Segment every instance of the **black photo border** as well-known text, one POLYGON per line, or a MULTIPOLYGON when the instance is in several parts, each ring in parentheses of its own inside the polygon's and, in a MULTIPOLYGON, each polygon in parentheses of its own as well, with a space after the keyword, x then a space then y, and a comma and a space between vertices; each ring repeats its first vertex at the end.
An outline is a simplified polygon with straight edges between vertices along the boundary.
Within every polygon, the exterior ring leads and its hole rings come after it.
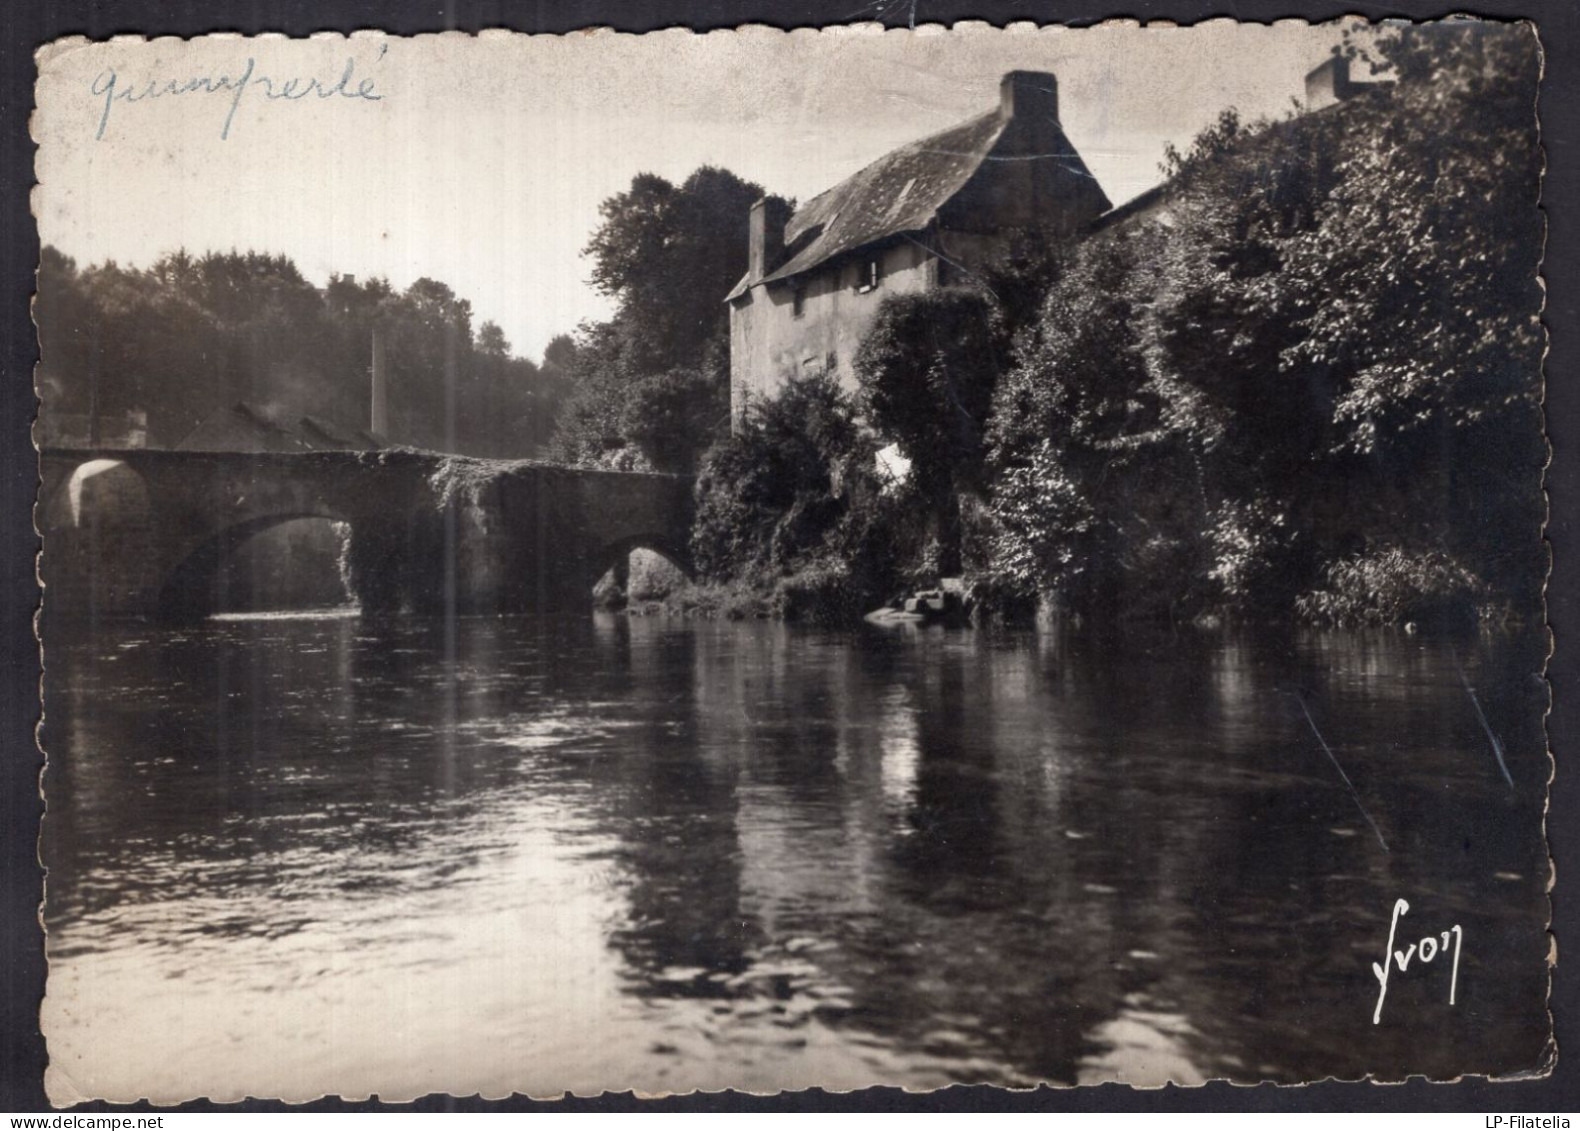
POLYGON ((633 33, 681 25, 703 30, 754 23, 792 29, 874 20, 891 26, 981 20, 997 25, 1024 20, 1080 26, 1118 17, 1191 23, 1222 17, 1263 22, 1289 18, 1326 20, 1348 15, 1421 20, 1461 13, 1536 22, 1546 56, 1540 108, 1547 167, 1542 196, 1549 238, 1542 272, 1547 286, 1547 425, 1552 454, 1547 480, 1551 561, 1548 612, 1555 648, 1548 673, 1553 699, 1547 729, 1556 767, 1548 819, 1549 846, 1556 863, 1552 930, 1559 942, 1550 1000, 1558 1045, 1556 1069, 1546 1078, 1499 1082, 1473 1078, 1445 1085, 1416 1080, 1400 1085, 1325 1083, 1293 1087, 1228 1085, 1140 1090, 1119 1085, 1015 1091, 960 1086, 924 1094, 883 1087, 843 1094, 814 1090, 764 1097, 729 1092, 640 1101, 628 1093, 586 1099, 489 1101, 433 1095, 402 1106, 326 1099, 299 1106, 255 1099, 229 1106, 199 1101, 172 1108, 90 1102, 72 1112, 187 1111, 447 1111, 496 1110, 605 1112, 1060 1111, 1425 1111, 1547 1114, 1580 1110, 1580 980, 1565 948, 1580 947, 1573 876, 1580 873, 1580 779, 1565 766, 1580 730, 1580 667, 1572 642, 1580 626, 1576 589, 1580 444, 1580 275, 1576 233, 1580 226, 1580 4, 1575 0, 1004 0, 325 0, 10 0, 0 7, 0 177, 5 189, 0 210, 0 348, 0 550, 4 645, 0 690, 3 759, 0 763, 0 879, 0 1112, 50 1112, 41 1084, 47 1056, 37 1019, 46 974, 38 912, 43 878, 37 860, 40 754, 36 744, 40 666, 32 622, 38 599, 32 514, 38 471, 28 428, 36 412, 31 379, 38 347, 28 311, 39 244, 30 208, 34 149, 29 133, 36 47, 65 35, 196 35, 212 32, 307 34, 375 27, 397 34, 493 28, 556 33, 603 26, 633 33))

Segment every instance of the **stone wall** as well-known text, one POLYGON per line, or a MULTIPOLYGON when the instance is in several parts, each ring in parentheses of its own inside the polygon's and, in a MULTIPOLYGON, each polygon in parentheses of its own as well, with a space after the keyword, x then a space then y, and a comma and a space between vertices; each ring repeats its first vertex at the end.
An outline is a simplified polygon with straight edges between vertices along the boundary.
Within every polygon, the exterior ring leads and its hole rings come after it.
MULTIPOLYGON (((924 230, 899 231, 843 253, 792 279, 750 285, 731 304, 731 419, 737 427, 749 402, 774 396, 789 378, 815 372, 832 372, 849 391, 857 388, 852 361, 883 300, 890 295, 931 290, 941 285, 971 285, 984 269, 1002 260, 1014 242, 1028 237, 1056 242, 1080 237, 1109 207, 1109 201, 1059 126, 1057 84, 1052 75, 1012 71, 1002 83, 999 121, 1004 124, 988 152, 950 155, 977 163, 973 172, 937 206, 924 230), (876 256, 882 264, 881 285, 865 292, 858 287, 867 258, 876 256)), ((774 267, 769 252, 779 247, 772 217, 754 210, 754 230, 760 228, 749 279, 759 279, 774 267)), ((881 208, 902 202, 909 182, 889 201, 863 201, 864 206, 881 208)))
POLYGON ((857 390, 853 359, 884 298, 891 295, 927 291, 937 284, 936 261, 919 243, 905 241, 872 252, 880 260, 880 284, 874 289, 860 293, 856 286, 866 258, 835 260, 801 279, 801 314, 795 312, 795 285, 753 286, 732 311, 731 328, 732 420, 738 422, 750 400, 773 397, 789 378, 816 373, 831 373, 848 392, 857 390))
POLYGON ((684 565, 691 515, 691 480, 682 477, 585 471, 539 464, 494 462, 408 451, 287 453, 45 452, 39 518, 45 540, 41 569, 47 616, 159 615, 181 619, 205 614, 236 598, 225 572, 254 538, 305 518, 328 519, 349 531, 345 563, 352 593, 366 613, 556 611, 590 606, 592 586, 613 560, 636 546, 652 547, 684 565))

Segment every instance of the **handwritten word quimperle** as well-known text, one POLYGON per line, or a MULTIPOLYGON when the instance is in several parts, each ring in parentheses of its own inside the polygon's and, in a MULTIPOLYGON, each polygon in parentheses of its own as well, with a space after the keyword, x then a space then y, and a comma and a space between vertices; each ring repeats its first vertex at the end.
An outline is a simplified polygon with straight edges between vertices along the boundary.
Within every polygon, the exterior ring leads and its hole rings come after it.
POLYGON ((1408 902, 1401 898, 1394 904, 1387 943, 1382 963, 1372 963, 1372 971, 1381 985, 1372 1023, 1380 1024, 1381 1014, 1388 988, 1390 975, 1395 967, 1401 972, 1406 972, 1413 958, 1419 957, 1422 963, 1429 964, 1440 954, 1446 954, 1453 938, 1453 960, 1449 994, 1449 1006, 1456 1003, 1458 967, 1463 944, 1463 928, 1457 923, 1439 936, 1427 935, 1404 950, 1395 949, 1395 938, 1400 919, 1410 910, 1408 902))
MULTIPOLYGON (((146 81, 126 83, 113 67, 100 72, 91 83, 91 93, 104 101, 95 137, 103 140, 115 102, 131 104, 169 96, 228 93, 230 98, 220 137, 227 140, 237 111, 245 94, 251 90, 259 90, 271 102, 297 102, 314 94, 320 99, 339 98, 374 102, 383 101, 374 77, 362 77, 353 84, 357 59, 348 57, 337 82, 324 82, 315 76, 272 76, 257 73, 256 60, 249 56, 235 77, 229 72, 180 77, 150 77, 146 81)), ((382 60, 387 48, 382 48, 374 62, 382 60)))

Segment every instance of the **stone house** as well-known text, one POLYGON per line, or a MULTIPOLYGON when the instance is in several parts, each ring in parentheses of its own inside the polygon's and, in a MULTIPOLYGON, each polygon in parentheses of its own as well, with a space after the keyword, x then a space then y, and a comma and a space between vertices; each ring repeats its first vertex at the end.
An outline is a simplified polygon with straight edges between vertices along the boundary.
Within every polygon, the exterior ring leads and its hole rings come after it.
POLYGON ((748 271, 730 293, 732 419, 738 423, 750 400, 771 396, 792 376, 826 372, 854 390, 853 357, 885 296, 967 283, 979 271, 1005 258, 1021 239, 1061 240, 1083 231, 1110 208, 1110 202, 1060 127, 1056 79, 1049 73, 1016 71, 1002 77, 998 107, 957 126, 894 150, 789 214, 778 200, 759 201, 750 215, 748 271))
MULTIPOLYGON (((1170 186, 1165 182, 1114 208, 1060 127, 1057 82, 1048 72, 1013 71, 1002 77, 998 107, 950 129, 892 151, 790 214, 774 197, 757 203, 750 216, 748 271, 730 293, 732 423, 738 424, 749 402, 773 396, 790 377, 825 372, 855 391, 854 356, 885 296, 963 284, 1009 255, 1021 240, 1065 241, 1104 229, 1151 220, 1166 221, 1170 186)), ((1305 112, 1319 113, 1380 87, 1351 77, 1349 59, 1334 55, 1305 77, 1305 112)))
POLYGON ((176 450, 220 452, 289 453, 347 450, 372 451, 387 446, 371 433, 361 429, 343 427, 311 415, 304 415, 292 422, 287 414, 270 411, 246 401, 219 408, 202 421, 176 445, 176 450))

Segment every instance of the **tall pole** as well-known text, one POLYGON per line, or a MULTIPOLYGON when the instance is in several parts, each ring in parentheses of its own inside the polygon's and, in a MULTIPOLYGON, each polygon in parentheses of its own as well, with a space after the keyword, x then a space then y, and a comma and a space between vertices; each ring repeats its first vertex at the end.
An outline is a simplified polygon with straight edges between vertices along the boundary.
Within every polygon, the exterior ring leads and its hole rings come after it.
POLYGON ((382 442, 388 437, 387 375, 386 370, 384 328, 381 322, 373 324, 371 350, 370 431, 375 438, 382 442))

